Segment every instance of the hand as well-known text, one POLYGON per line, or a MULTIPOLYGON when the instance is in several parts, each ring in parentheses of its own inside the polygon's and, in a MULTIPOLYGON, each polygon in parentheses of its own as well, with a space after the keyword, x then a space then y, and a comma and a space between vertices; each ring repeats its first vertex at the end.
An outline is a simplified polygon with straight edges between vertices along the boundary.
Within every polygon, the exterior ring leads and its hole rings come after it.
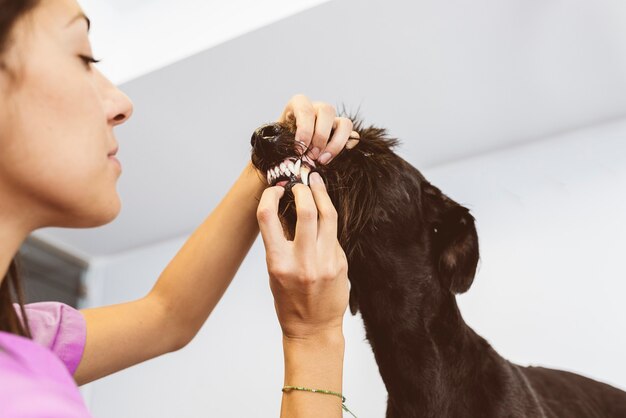
POLYGON ((337 117, 335 108, 327 103, 317 102, 311 102, 305 95, 295 95, 290 99, 278 121, 283 122, 295 116, 297 129, 295 139, 304 143, 307 147, 311 145, 308 156, 321 164, 326 164, 330 161, 348 144, 348 148, 354 147, 358 142, 358 133, 353 130, 353 122, 347 117, 337 117), (332 128, 334 131, 333 136, 329 139, 332 128), (353 139, 348 143, 349 138, 353 139))
POLYGON ((280 186, 268 187, 262 195, 257 211, 257 217, 264 242, 271 289, 274 297, 277 315, 285 338, 300 340, 312 339, 342 331, 343 316, 347 308, 349 296, 349 283, 347 275, 347 259, 337 239, 337 213, 327 193, 325 186, 318 173, 313 173, 311 177, 310 188, 302 184, 296 184, 292 189, 295 199, 297 219, 294 240, 289 242, 285 237, 278 214, 279 201, 284 193, 284 188, 280 186))

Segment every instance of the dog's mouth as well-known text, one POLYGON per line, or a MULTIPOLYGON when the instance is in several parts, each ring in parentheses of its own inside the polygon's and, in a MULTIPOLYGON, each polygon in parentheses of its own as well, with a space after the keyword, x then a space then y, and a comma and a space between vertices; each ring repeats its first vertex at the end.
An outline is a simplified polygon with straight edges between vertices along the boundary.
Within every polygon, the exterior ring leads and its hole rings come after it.
POLYGON ((303 156, 301 157, 293 157, 287 158, 273 165, 266 171, 267 181, 270 186, 276 186, 274 185, 285 186, 289 185, 291 186, 296 183, 301 183, 308 186, 308 178, 310 173, 315 170, 316 166, 314 161, 307 156, 303 156))
POLYGON ((252 163, 260 172, 265 174, 269 186, 281 185, 289 191, 293 185, 301 183, 308 186, 310 173, 316 171, 316 164, 307 153, 310 147, 303 142, 295 139, 295 120, 289 123, 293 125, 276 123, 264 125, 256 129, 251 138, 252 152, 252 163))

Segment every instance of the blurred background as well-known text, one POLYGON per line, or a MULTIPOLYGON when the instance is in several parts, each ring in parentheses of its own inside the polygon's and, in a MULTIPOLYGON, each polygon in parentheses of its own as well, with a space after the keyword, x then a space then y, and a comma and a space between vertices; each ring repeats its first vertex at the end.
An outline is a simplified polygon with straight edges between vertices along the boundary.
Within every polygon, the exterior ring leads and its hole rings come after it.
MULTIPOLYGON (((626 244, 626 3, 620 0, 412 0, 280 0, 252 1, 80 0, 92 23, 91 39, 99 68, 128 94, 135 103, 134 117, 117 130, 123 173, 118 182, 123 208, 116 221, 96 229, 45 228, 32 234, 23 246, 29 300, 60 300, 81 308, 117 303, 143 297, 184 242, 224 196, 249 159, 249 135, 259 125, 276 119, 291 96, 300 93, 351 111, 359 110, 366 123, 385 127, 402 142, 397 152, 454 199, 470 208, 476 218, 481 248, 481 264, 472 289, 458 298, 465 320, 505 358, 524 365, 540 365, 573 371, 626 389, 626 304, 626 244)), ((262 241, 259 237, 224 297, 194 341, 184 348, 80 388, 95 417, 275 417, 279 415, 283 370, 281 336, 269 287, 262 241)), ((384 417, 386 392, 364 334, 361 318, 347 314, 345 320, 346 345, 344 387, 348 406, 360 417, 384 417)))

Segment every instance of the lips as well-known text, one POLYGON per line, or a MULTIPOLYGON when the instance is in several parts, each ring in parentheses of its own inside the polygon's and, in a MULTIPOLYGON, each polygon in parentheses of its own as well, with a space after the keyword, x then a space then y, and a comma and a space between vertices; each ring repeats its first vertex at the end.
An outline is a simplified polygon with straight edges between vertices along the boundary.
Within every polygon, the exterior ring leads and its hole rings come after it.
POLYGON ((108 156, 110 157, 111 156, 115 156, 117 153, 119 149, 119 146, 116 146, 113 150, 109 152, 108 156))

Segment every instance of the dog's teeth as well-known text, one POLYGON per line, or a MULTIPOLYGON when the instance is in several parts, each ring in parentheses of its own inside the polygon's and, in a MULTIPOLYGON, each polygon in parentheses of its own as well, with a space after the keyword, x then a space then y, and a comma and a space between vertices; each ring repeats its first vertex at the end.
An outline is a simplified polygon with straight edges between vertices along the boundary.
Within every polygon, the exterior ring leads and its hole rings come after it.
POLYGON ((289 162, 287 165, 288 168, 290 172, 294 175, 296 175, 297 174, 294 163, 290 161, 289 162))
POLYGON ((279 176, 280 172, 279 173, 279 169, 278 167, 274 167, 274 174, 277 178, 279 176))
POLYGON ((310 168, 306 166, 301 166, 300 172, 300 176, 303 184, 306 185, 308 185, 308 177, 310 172, 310 168))
POLYGON ((267 180, 268 184, 270 184, 272 179, 269 169, 267 172, 267 180))
POLYGON ((285 163, 281 163, 280 165, 280 169, 281 173, 286 174, 287 174, 287 167, 285 163))
POLYGON ((294 173, 295 175, 299 175, 300 174, 301 160, 299 159, 295 162, 294 169, 294 173))

